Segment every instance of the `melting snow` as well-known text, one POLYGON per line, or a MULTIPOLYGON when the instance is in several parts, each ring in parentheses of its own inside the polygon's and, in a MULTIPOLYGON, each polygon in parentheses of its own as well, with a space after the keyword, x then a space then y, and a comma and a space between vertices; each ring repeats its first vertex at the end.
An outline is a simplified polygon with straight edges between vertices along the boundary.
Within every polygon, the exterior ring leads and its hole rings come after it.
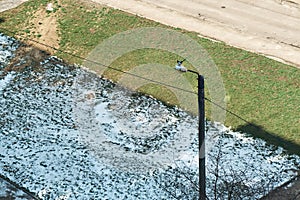
MULTIPOLYGON (((198 194, 197 189, 198 173, 197 119, 175 107, 168 107, 157 100, 127 91, 82 69, 64 64, 57 58, 51 57, 41 63, 40 70, 36 71, 26 69, 21 72, 9 73, 0 79, 0 173, 32 192, 42 199, 178 199, 196 199, 198 194)), ((275 187, 292 178, 299 167, 300 160, 298 156, 285 154, 283 149, 271 146, 262 140, 246 137, 243 133, 234 132, 220 124, 212 124, 208 122, 207 141, 207 193, 210 198, 214 199, 214 184, 221 192, 226 181, 235 184, 242 178, 240 182, 246 187, 260 191, 253 194, 240 194, 243 199, 258 198, 275 187), (216 181, 214 174, 218 168, 220 178, 216 181)), ((2 68, 8 63, 19 44, 13 39, 0 35, 1 49, 0 60, 2 68)), ((223 192, 221 199, 226 197, 227 193, 223 192)))

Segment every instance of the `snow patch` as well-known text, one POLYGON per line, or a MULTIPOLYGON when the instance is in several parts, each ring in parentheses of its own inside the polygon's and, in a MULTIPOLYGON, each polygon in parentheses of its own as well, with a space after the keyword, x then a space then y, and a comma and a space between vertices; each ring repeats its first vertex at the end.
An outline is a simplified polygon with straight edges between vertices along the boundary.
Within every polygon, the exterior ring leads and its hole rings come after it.
MULTIPOLYGON (((84 70, 63 63, 54 56, 40 63, 40 70, 35 71, 31 70, 9 74, 0 80, 0 100, 1 104, 0 133, 0 173, 33 192, 42 199, 172 199, 174 194, 179 199, 197 199, 198 167, 198 137, 197 118, 189 115, 176 107, 171 108, 152 98, 141 96, 123 89, 84 70)), ((207 192, 209 198, 213 199, 215 183, 221 192, 227 182, 258 190, 264 186, 265 190, 255 195, 241 192, 240 198, 247 199, 259 198, 275 187, 292 178, 299 167, 300 160, 298 156, 285 154, 284 149, 268 145, 265 141, 248 137, 242 133, 234 132, 221 124, 207 122, 206 144, 207 192), (215 170, 217 166, 219 171, 219 179, 216 184, 215 170)), ((219 198, 226 199, 227 193, 223 192, 219 198)))

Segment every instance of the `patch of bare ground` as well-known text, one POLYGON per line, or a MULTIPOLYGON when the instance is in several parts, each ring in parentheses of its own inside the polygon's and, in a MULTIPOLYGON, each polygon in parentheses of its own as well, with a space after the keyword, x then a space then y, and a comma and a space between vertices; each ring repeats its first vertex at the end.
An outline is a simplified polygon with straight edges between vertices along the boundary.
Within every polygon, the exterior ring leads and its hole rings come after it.
POLYGON ((35 34, 30 36, 34 41, 38 41, 39 43, 34 42, 29 40, 29 44, 31 44, 40 49, 51 53, 52 54, 56 52, 56 50, 54 50, 59 48, 59 42, 60 40, 58 32, 57 22, 57 18, 55 14, 55 13, 47 11, 46 8, 42 7, 34 13, 34 15, 30 23, 33 27, 30 31, 35 34), (46 44, 48 46, 46 46, 42 44, 46 44), (50 48, 53 47, 55 48, 50 48))
POLYGON ((2 70, 7 73, 5 73, 2 75, 6 75, 5 74, 12 71, 17 72, 21 72, 27 69, 28 68, 32 68, 36 71, 43 70, 40 66, 40 62, 44 60, 50 56, 48 52, 38 49, 31 45, 22 44, 17 50, 15 53, 15 57, 11 60, 10 64, 2 70))

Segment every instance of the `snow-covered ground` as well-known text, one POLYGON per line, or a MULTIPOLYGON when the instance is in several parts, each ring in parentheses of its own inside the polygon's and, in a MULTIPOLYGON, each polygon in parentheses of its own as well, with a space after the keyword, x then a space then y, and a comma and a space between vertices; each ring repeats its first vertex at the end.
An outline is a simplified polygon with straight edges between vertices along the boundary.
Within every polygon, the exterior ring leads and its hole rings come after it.
POLYGON ((1 178, 0 179, 0 199, 8 200, 12 199, 17 200, 32 200, 32 196, 26 193, 20 189, 18 189, 12 184, 5 180, 1 178))
MULTIPOLYGON (((39 66, 26 66, 22 60, 22 69, 14 72, 6 72, 5 67, 19 45, 12 39, 0 34, 0 173, 14 182, 34 193, 41 199, 179 199, 196 199, 198 194, 197 188, 198 174, 197 118, 190 115, 175 107, 169 107, 153 98, 140 95, 126 90, 83 69, 65 64, 55 57, 51 57, 41 62, 39 66)), ((210 199, 223 199, 232 194, 238 195, 242 199, 257 199, 275 187, 292 178, 299 169, 300 158, 294 155, 286 155, 283 149, 272 146, 261 140, 248 137, 244 134, 232 131, 220 124, 211 124, 209 121, 206 135, 207 159, 207 194, 210 199)))

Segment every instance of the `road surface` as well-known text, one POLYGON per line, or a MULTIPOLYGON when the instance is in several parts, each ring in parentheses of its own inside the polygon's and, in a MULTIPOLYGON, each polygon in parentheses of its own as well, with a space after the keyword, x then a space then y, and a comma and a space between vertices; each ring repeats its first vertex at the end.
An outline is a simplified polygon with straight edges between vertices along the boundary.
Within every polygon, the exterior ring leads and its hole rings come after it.
POLYGON ((300 8, 299 6, 300 0, 289 1, 271 0, 170 0, 128 0, 124 1, 120 0, 92 0, 92 1, 116 8, 128 12, 175 27, 177 27, 196 32, 203 36, 225 42, 230 45, 254 52, 263 54, 279 61, 290 63, 300 68, 300 8))

